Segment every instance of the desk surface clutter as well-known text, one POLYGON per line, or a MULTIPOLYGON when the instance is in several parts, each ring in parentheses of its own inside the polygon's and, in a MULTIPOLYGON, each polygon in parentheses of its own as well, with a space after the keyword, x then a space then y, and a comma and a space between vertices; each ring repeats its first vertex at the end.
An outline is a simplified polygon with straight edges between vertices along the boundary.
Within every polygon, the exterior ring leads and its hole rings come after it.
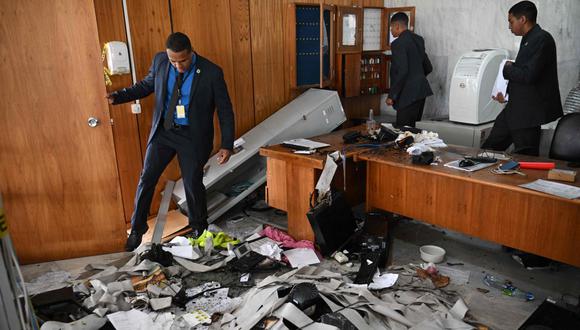
MULTIPOLYGON (((473 172, 463 171, 444 166, 448 162, 479 154, 479 149, 456 146, 449 146, 445 148, 438 148, 435 153, 441 159, 437 165, 412 165, 411 156, 403 150, 389 149, 348 148, 347 157, 366 165, 366 174, 356 173, 363 181, 366 176, 366 210, 381 209, 477 237, 574 265, 580 267, 580 254, 575 253, 580 247, 580 199, 568 199, 521 187, 539 179, 548 180, 548 171, 536 169, 519 169, 524 175, 498 175, 489 170, 497 165, 473 172)), ((360 126, 311 139, 331 145, 311 155, 294 155, 290 149, 278 145, 262 148, 260 154, 268 158, 268 202, 274 207, 288 211, 289 233, 299 238, 314 238, 306 217, 309 195, 323 166, 326 154, 344 148, 342 137, 348 130, 361 130, 360 126), (292 199, 283 203, 275 203, 288 197, 292 199), (300 186, 292 182, 302 182, 300 186), (275 184, 277 189, 270 189, 275 184)), ((514 160, 528 162, 554 162, 556 168, 569 170, 564 162, 534 156, 514 155, 514 160)), ((580 188, 580 182, 561 182, 573 188, 580 188)))

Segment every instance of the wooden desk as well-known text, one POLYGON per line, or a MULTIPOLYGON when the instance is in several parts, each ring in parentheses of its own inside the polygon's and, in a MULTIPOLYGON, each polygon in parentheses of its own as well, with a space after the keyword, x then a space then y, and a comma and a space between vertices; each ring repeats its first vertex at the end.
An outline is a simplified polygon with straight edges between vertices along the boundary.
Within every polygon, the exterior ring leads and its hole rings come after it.
MULTIPOLYGON (((535 170, 522 170, 528 176, 512 175, 496 175, 485 169, 473 173, 465 172, 444 167, 443 163, 461 158, 458 154, 474 154, 472 149, 457 147, 450 147, 439 153, 444 162, 437 166, 424 166, 411 164, 410 156, 401 151, 386 151, 382 154, 360 153, 356 158, 367 161, 367 210, 377 208, 450 229, 580 267, 580 200, 570 200, 518 187, 518 185, 547 177, 547 171, 535 170)), ((541 161, 546 159, 521 156, 517 160, 541 161)), ((565 167, 563 162, 557 162, 557 167, 565 167)), ((580 186, 578 179, 573 185, 580 186)))
MULTIPOLYGON (((288 233, 298 240, 305 239, 314 241, 314 234, 308 221, 306 214, 309 210, 309 198, 322 171, 327 154, 344 148, 342 137, 346 132, 354 130, 362 130, 362 125, 352 128, 341 130, 322 136, 311 138, 312 140, 327 143, 332 146, 320 150, 314 155, 302 155, 294 154, 291 149, 278 145, 260 148, 260 155, 267 157, 267 175, 266 200, 270 206, 287 212, 288 220, 288 233)), ((347 184, 346 199, 352 206, 364 201, 365 185, 365 163, 354 163, 351 157, 360 151, 353 149, 347 152, 347 184)), ((343 190, 343 181, 342 166, 338 167, 332 185, 343 190)))

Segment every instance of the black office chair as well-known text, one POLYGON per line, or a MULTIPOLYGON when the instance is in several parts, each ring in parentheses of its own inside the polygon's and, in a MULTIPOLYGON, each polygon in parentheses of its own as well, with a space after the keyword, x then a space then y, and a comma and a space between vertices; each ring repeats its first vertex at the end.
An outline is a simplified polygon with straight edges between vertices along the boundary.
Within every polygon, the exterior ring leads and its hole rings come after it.
POLYGON ((558 123, 552 140, 550 151, 550 158, 555 159, 569 161, 569 166, 574 167, 580 167, 580 113, 569 113, 562 117, 558 123))

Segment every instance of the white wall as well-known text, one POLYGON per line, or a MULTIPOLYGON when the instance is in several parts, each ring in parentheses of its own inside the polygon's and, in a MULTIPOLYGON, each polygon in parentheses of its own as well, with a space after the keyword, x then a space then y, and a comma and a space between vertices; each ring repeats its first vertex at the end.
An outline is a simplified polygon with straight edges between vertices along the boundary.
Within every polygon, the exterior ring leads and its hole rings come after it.
MULTIPOLYGON (((509 29, 507 18, 509 8, 520 0, 384 0, 385 7, 393 7, 416 6, 415 32, 425 38, 426 50, 433 64, 434 72, 427 77, 435 94, 426 101, 424 118, 447 117, 448 113, 450 80, 456 63, 462 54, 476 48, 504 48, 509 50, 513 59, 517 53, 521 37, 514 36, 509 29)), ((570 90, 577 85, 580 69, 580 0, 532 0, 538 8, 538 16, 537 23, 554 37, 557 47, 558 69, 561 96, 563 103, 570 90)))

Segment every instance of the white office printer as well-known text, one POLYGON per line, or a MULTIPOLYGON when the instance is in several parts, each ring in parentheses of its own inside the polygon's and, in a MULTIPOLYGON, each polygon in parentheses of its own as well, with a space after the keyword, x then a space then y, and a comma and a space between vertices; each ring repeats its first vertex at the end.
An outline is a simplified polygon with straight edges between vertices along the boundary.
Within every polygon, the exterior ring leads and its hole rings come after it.
POLYGON ((476 125, 493 121, 504 106, 491 99, 491 92, 496 79, 501 61, 508 58, 509 54, 507 50, 503 49, 484 49, 480 50, 474 50, 461 56, 455 67, 451 81, 449 105, 449 121, 476 125))

